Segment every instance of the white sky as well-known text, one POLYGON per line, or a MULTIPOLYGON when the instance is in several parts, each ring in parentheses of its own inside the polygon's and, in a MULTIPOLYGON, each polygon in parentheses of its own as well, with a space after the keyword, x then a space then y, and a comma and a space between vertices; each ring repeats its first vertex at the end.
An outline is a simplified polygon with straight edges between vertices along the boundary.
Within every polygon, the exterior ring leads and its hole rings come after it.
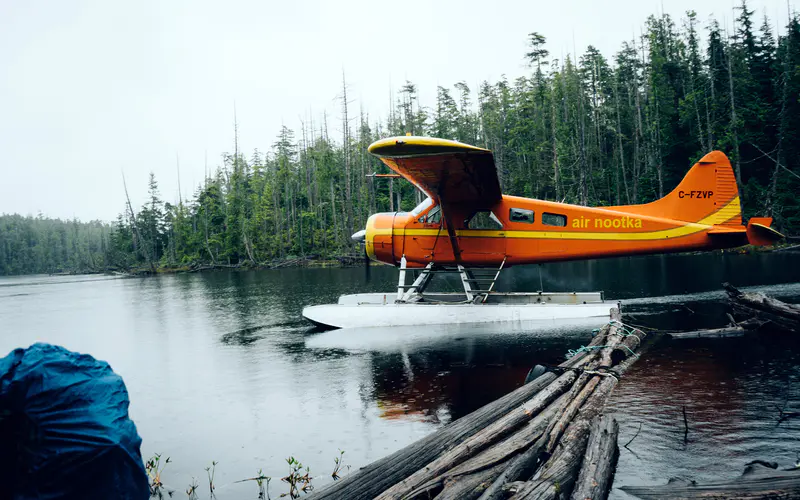
MULTIPOLYGON (((241 149, 249 156, 253 149, 269 150, 282 123, 299 132, 300 118, 312 116, 317 124, 327 109, 331 135, 340 135, 338 97, 344 69, 356 113, 361 105, 374 118, 385 116, 391 91, 408 79, 418 85, 423 105, 432 105, 437 85, 449 86, 464 79, 474 91, 481 80, 495 81, 504 73, 511 79, 527 72, 523 60, 528 32, 536 31, 546 35, 551 56, 561 58, 592 43, 609 58, 643 26, 648 15, 664 11, 679 19, 687 9, 694 9, 703 25, 711 14, 730 27, 734 0, 564 0, 560 1, 522 0, 370 1, 148 0, 121 2, 102 0, 0 0, 0 212, 72 218, 112 220, 125 206, 120 172, 125 173, 135 207, 145 199, 148 172, 155 171, 164 200, 178 200, 176 154, 180 157, 183 196, 190 195, 203 177, 206 152, 210 170, 219 165, 221 152, 233 150, 233 108, 237 108, 241 149)), ((750 0, 760 23, 764 12, 781 27, 787 23, 786 0, 750 0)))

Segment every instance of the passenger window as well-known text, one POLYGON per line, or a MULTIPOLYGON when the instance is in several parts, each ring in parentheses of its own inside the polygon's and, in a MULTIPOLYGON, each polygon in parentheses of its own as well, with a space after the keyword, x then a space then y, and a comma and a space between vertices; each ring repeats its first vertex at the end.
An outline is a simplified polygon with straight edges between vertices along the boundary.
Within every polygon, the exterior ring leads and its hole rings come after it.
POLYGON ((509 218, 511 222, 532 223, 534 222, 534 211, 525 209, 511 208, 509 214, 509 218))
POLYGON ((474 213, 465 223, 468 229, 489 230, 495 230, 502 229, 503 225, 500 221, 491 211, 483 210, 474 213))
POLYGON ((565 215, 548 213, 543 213, 541 218, 542 224, 546 225, 562 227, 567 227, 567 218, 565 215))
POLYGON ((439 206, 437 206, 432 209, 425 215, 419 218, 417 221, 421 223, 436 224, 440 223, 441 217, 441 210, 439 206))

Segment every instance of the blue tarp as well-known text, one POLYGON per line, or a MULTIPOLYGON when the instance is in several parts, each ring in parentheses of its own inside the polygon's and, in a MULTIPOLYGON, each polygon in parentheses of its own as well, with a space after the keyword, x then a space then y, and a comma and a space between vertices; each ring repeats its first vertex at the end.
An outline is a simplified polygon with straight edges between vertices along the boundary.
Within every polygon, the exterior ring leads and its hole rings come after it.
POLYGON ((141 439, 128 415, 129 399, 123 379, 113 372, 108 363, 52 345, 37 343, 26 349, 16 349, 0 361, 0 499, 126 499, 137 500, 149 498, 148 481, 140 451, 141 439))

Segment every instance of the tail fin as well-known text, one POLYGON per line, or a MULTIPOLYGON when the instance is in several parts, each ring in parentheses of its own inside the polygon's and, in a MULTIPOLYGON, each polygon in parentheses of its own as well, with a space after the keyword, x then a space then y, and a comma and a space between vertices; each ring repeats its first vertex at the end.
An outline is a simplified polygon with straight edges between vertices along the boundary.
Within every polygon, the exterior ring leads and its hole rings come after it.
POLYGON ((693 166, 674 190, 662 198, 651 203, 642 205, 614 208, 644 215, 674 219, 689 222, 697 222, 735 228, 742 228, 741 208, 736 180, 729 160, 725 154, 719 151, 711 151, 693 166))

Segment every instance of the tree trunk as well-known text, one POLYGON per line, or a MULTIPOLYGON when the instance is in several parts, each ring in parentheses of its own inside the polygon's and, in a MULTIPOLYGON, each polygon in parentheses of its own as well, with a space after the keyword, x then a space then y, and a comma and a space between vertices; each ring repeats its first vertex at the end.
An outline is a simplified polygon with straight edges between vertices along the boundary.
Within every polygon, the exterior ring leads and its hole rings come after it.
POLYGON ((734 151, 734 168, 737 185, 741 188, 743 186, 741 178, 740 165, 740 156, 739 149, 738 128, 735 101, 735 96, 732 72, 731 55, 729 50, 727 60, 727 64, 729 80, 730 98, 731 127, 734 151))

